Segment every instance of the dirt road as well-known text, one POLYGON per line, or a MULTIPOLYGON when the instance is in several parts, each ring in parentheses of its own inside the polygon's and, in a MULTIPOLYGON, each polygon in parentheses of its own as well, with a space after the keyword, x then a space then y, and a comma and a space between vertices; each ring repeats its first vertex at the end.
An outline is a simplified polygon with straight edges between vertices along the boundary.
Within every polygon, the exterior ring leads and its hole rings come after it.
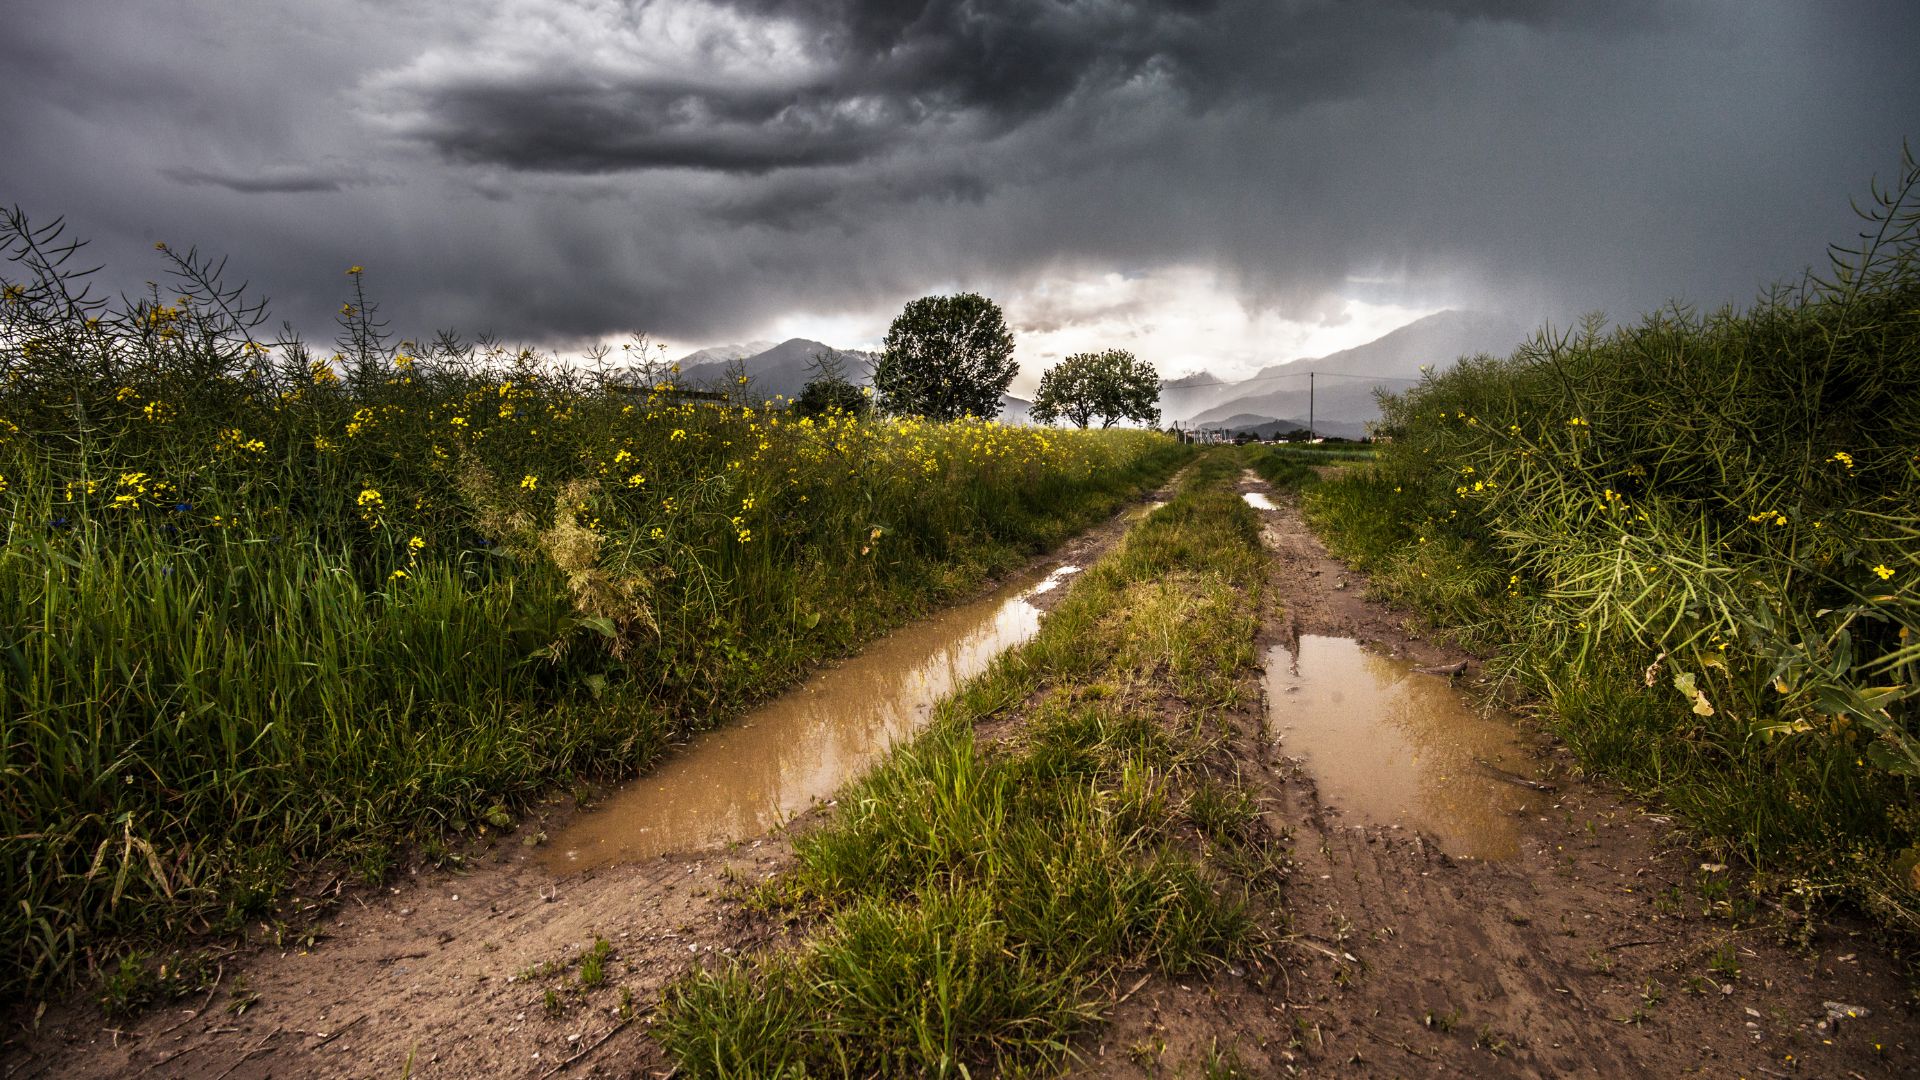
MULTIPOLYGON (((1749 912, 1664 817, 1579 779, 1568 756, 1537 735, 1521 735, 1531 765, 1513 776, 1532 784, 1511 857, 1460 859, 1419 829, 1367 823, 1322 795, 1315 771, 1255 704, 1240 720, 1242 766, 1263 792, 1268 824, 1291 838, 1290 932, 1269 963, 1224 969, 1205 979, 1130 978, 1110 1023, 1076 1043, 1082 1076, 1319 1075, 1336 1076, 1903 1076, 1916 1069, 1920 1027, 1891 960, 1845 920, 1805 926, 1768 907, 1749 912), (1809 934, 1806 946, 1782 942, 1780 931, 1809 934)), ((420 869, 380 892, 338 890, 315 947, 259 950, 232 960, 215 992, 113 1029, 84 1007, 48 1016, 37 1036, 6 1051, 0 1077, 641 1076, 666 1074, 670 1065, 646 1035, 646 1011, 664 985, 689 967, 777 940, 781 933, 729 900, 730 885, 778 872, 790 855, 779 833, 707 855, 664 857, 556 878, 520 840, 558 829, 573 812, 569 799, 454 870, 420 869), (596 937, 611 947, 598 985, 581 986, 596 937)), ((1264 634, 1274 647, 1313 636, 1358 639, 1374 651, 1440 669, 1464 660, 1470 688, 1479 660, 1409 632, 1402 617, 1365 597, 1364 581, 1328 557, 1287 496, 1247 480, 1274 508, 1261 510, 1276 600, 1264 634)), ((1123 516, 1053 558, 1088 563, 1125 530, 1123 516)))
MULTIPOLYGON (((555 802, 498 842, 469 850, 460 869, 416 868, 378 892, 348 888, 288 900, 287 911, 323 901, 334 913, 316 924, 323 939, 312 947, 256 948, 230 960, 219 985, 205 999, 157 1009, 124 1027, 106 1023, 92 1006, 67 1007, 44 1018, 38 1035, 0 1051, 0 1078, 53 1077, 434 1077, 642 1076, 667 1073, 671 1065, 645 1033, 648 1010, 664 987, 690 968, 770 941, 781 929, 763 925, 727 899, 736 883, 759 880, 784 866, 791 847, 781 832, 699 855, 672 855, 557 876, 528 842, 561 832, 578 811, 570 798, 555 802), (597 987, 582 987, 582 958, 599 938, 612 947, 597 987)), ((1029 567, 1090 565, 1117 541, 1148 506, 1167 497, 1169 485, 1029 567)), ((1071 590, 1071 576, 1025 602, 1049 610, 1071 590)))
MULTIPOLYGON (((1225 973, 1205 982, 1152 980, 1121 1007, 1109 1028, 1087 1042, 1085 1076, 1192 1075, 1238 1063, 1243 1075, 1408 1076, 1907 1076, 1920 1069, 1920 1022, 1892 961, 1848 920, 1803 925, 1770 907, 1734 921, 1737 892, 1719 892, 1728 870, 1708 870, 1670 820, 1577 777, 1571 757, 1538 735, 1528 737, 1540 781, 1555 788, 1520 826, 1517 855, 1493 862, 1454 858, 1417 831, 1366 825, 1327 806, 1311 768, 1280 738, 1250 741, 1244 757, 1267 791, 1268 821, 1292 835, 1290 969, 1263 985, 1225 973), (1807 948, 1782 943, 1779 929, 1812 935, 1807 948)), ((1275 643, 1308 634, 1355 638, 1377 651, 1441 670, 1466 660, 1465 684, 1479 672, 1478 658, 1410 633, 1404 617, 1365 597, 1364 581, 1326 554, 1291 500, 1249 475, 1241 488, 1269 496, 1262 534, 1272 552, 1275 607, 1266 632, 1275 643)))

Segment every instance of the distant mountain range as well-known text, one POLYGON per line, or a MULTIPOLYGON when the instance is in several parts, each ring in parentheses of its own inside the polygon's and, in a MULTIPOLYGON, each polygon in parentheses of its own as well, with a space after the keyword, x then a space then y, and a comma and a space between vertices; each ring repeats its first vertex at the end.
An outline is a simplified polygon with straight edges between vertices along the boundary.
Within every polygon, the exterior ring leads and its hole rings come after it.
POLYGON ((1378 388, 1401 389, 1420 378, 1423 365, 1438 371, 1451 366, 1459 357, 1486 352, 1506 354, 1525 334, 1521 325, 1507 318, 1487 313, 1446 310, 1416 321, 1365 344, 1324 356, 1268 366, 1247 379, 1223 381, 1204 371, 1162 383, 1161 407, 1164 422, 1237 431, 1261 429, 1261 434, 1307 427, 1309 412, 1308 372, 1321 376, 1312 380, 1311 413, 1318 434, 1358 438, 1380 416, 1373 392, 1378 388))
POLYGON ((689 354, 676 362, 684 369, 710 364, 723 364, 729 361, 749 358, 765 352, 775 347, 777 343, 769 341, 752 341, 741 344, 712 346, 689 354))
MULTIPOLYGON (((1524 335, 1523 327, 1509 319, 1485 313, 1446 310, 1410 323, 1366 344, 1324 356, 1268 366, 1247 379, 1226 382, 1204 371, 1161 383, 1162 423, 1257 433, 1266 437, 1309 425, 1308 373, 1313 372, 1312 425, 1320 435, 1360 438, 1380 415, 1373 395, 1376 388, 1400 389, 1419 379, 1423 365, 1439 372, 1465 355, 1508 352, 1524 335)), ((762 398, 795 398, 814 375, 818 357, 831 356, 840 362, 842 374, 855 385, 870 385, 874 353, 834 348, 815 340, 795 338, 777 344, 759 341, 709 347, 679 358, 681 382, 694 387, 730 387, 734 368, 750 377, 753 392, 762 398)), ((1007 423, 1029 423, 1029 400, 1003 394, 1000 419, 1007 423)))
POLYGON ((841 362, 843 376, 858 385, 866 385, 872 356, 864 351, 836 349, 823 343, 803 338, 795 338, 776 344, 754 342, 744 346, 723 346, 699 350, 679 360, 682 382, 696 386, 716 386, 731 379, 729 364, 737 362, 741 371, 751 378, 754 391, 764 398, 797 397, 808 381, 814 377, 814 364, 817 357, 833 357, 841 362), (745 355, 730 355, 735 351, 749 349, 756 345, 765 346, 745 355))

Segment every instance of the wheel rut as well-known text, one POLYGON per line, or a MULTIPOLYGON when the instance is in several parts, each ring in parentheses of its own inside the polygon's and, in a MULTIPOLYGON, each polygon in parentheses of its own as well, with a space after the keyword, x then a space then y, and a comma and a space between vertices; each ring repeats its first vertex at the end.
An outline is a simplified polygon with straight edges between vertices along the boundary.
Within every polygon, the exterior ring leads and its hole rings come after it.
MULTIPOLYGON (((1920 1046, 1920 1031, 1895 961, 1875 945, 1868 927, 1842 918, 1809 928, 1766 908, 1735 922, 1714 906, 1728 870, 1708 868, 1671 821, 1645 805, 1583 779, 1568 752, 1516 720, 1517 738, 1543 791, 1518 826, 1518 851, 1503 859, 1459 857, 1420 828, 1372 823, 1322 793, 1312 763, 1289 744, 1287 730, 1251 724, 1242 741, 1270 828, 1291 838, 1286 892, 1291 931, 1273 946, 1278 972, 1221 972, 1208 979, 1155 979, 1116 1009, 1110 1025, 1084 1049, 1083 1075, 1188 1075, 1221 1061, 1238 1062, 1244 1075, 1409 1076, 1894 1076, 1904 1074, 1920 1046), (1868 1006, 1869 1016, 1836 1025, 1828 1020, 1827 1001, 1868 1006), (1782 942, 1794 932, 1811 935, 1808 949, 1782 942)), ((1302 519, 1297 502, 1248 473, 1240 488, 1266 496, 1261 535, 1273 558, 1268 643, 1295 643, 1312 634, 1355 639, 1377 654, 1440 670, 1465 661, 1462 692, 1472 693, 1481 658, 1421 632, 1410 618, 1367 596, 1365 579, 1330 556, 1302 519)))

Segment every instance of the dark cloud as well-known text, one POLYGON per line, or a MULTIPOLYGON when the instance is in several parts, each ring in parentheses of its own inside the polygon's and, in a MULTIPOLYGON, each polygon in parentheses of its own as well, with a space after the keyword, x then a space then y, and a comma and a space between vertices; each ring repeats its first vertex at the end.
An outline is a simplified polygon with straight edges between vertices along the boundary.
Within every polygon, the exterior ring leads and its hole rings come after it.
POLYGON ((989 4, 952 0, 915 4, 843 0, 722 0, 715 6, 741 17, 734 25, 709 28, 695 48, 707 72, 663 71, 646 64, 644 55, 582 63, 556 40, 549 65, 529 77, 504 82, 483 67, 438 67, 394 80, 386 87, 409 117, 398 130, 456 159, 526 170, 587 173, 669 166, 760 174, 778 168, 864 162, 917 139, 975 142, 997 136, 1080 95, 1097 94, 1172 61, 1182 42, 1200 38, 1218 3, 1110 2, 1076 3, 1036 0, 989 4), (720 63, 769 20, 792 28, 792 38, 807 50, 805 68, 769 82, 743 78, 720 63))
MULTIPOLYGON (((750 173, 868 161, 915 141, 975 144, 1142 79, 1194 111, 1258 94, 1271 106, 1293 108, 1354 91, 1380 71, 1413 62, 1474 22, 1551 23, 1570 18, 1578 9, 1530 0, 1363 5, 1274 3, 1270 0, 1011 0, 991 5, 962 0, 716 0, 714 7, 743 17, 733 25, 706 28, 695 48, 707 71, 662 70, 634 57, 583 61, 559 39, 537 73, 505 81, 482 65, 432 68, 395 79, 387 87, 409 118, 397 130, 458 160, 536 171, 592 173, 663 167, 750 173), (742 78, 722 61, 768 22, 791 27, 809 62, 803 70, 769 81, 742 78)), ((1610 8, 1616 20, 1632 6, 1610 8)))
POLYGON ((1824 243, 1853 231, 1846 200, 1895 166, 1902 136, 1920 136, 1919 7, 1899 0, 1632 3, 1271 0, 521 0, 139 5, 73 0, 14 23, 0 41, 0 198, 99 239, 94 254, 137 290, 157 238, 225 253, 296 321, 325 333, 349 264, 363 264, 387 314, 408 333, 451 325, 552 342, 639 330, 691 340, 739 340, 796 311, 884 315, 936 287, 1011 292, 1060 276, 1204 266, 1248 308, 1334 321, 1345 297, 1415 307, 1464 304, 1510 307, 1527 320, 1599 307, 1626 314, 1674 298, 1736 303, 1821 257, 1824 243))
POLYGON ((212 185, 243 194, 264 194, 337 192, 357 182, 357 178, 335 175, 303 169, 266 170, 250 175, 218 174, 194 168, 170 167, 159 171, 168 178, 184 185, 212 185))

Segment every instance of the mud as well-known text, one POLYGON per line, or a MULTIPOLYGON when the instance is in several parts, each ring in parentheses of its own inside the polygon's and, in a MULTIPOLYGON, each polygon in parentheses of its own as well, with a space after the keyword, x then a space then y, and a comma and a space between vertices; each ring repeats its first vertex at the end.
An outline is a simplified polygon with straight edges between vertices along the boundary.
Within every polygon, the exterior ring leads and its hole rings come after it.
POLYGON ((1081 568, 1069 564, 1022 573, 982 599, 957 606, 892 632, 850 660, 826 670, 738 722, 703 735, 661 767, 619 789, 594 811, 578 816, 549 844, 543 864, 561 873, 668 854, 697 851, 766 834, 804 812, 877 763, 890 747, 924 727, 936 704, 1010 648, 1034 637, 1043 614, 1031 599, 1055 589, 1081 568))
MULTIPOLYGON (((1863 926, 1843 918, 1804 923, 1768 903, 1732 919, 1742 893, 1659 812, 1581 779, 1567 754, 1537 732, 1514 727, 1509 773, 1557 785, 1517 826, 1516 850, 1504 860, 1457 859, 1434 826, 1364 818, 1308 765, 1304 735, 1266 725, 1266 704, 1253 699, 1236 715, 1234 747, 1271 828, 1290 838, 1287 930, 1262 954, 1179 977, 1128 971, 1116 977, 1111 1021, 1074 1041, 1077 1076, 1193 1077, 1228 1059, 1248 1076, 1894 1077, 1913 1074, 1920 1029, 1901 974, 1863 926), (1827 1002, 1865 1008, 1853 1019, 1827 1002)), ((780 871, 792 858, 782 832, 720 849, 555 875, 521 842, 563 832, 574 811, 560 802, 452 871, 420 867, 377 893, 331 885, 288 905, 333 904, 317 946, 264 944, 231 959, 213 993, 113 1026, 86 1004, 53 1010, 32 1035, 0 1052, 0 1077, 497 1077, 666 1076, 671 1068, 646 1034, 649 1004, 687 967, 780 942, 787 928, 763 923, 730 897, 736 887, 780 871), (614 947, 605 986, 579 988, 575 958, 599 936, 614 947)), ((1248 480, 1278 508, 1261 512, 1276 603, 1260 644, 1268 649, 1310 637, 1353 638, 1375 654, 1435 668, 1467 661, 1460 689, 1475 691, 1478 659, 1421 635, 1405 616, 1366 598, 1364 580, 1327 556, 1288 498, 1248 480)), ((1089 566, 1130 524, 1125 513, 1054 556, 1089 566)), ((1072 589, 1065 583, 1029 600, 1044 610, 1072 589)))
MULTIPOLYGON (((583 812, 566 798, 532 813, 514 833, 471 848, 453 867, 414 866, 389 885, 373 891, 332 880, 285 901, 283 912, 319 911, 312 941, 295 941, 262 924, 254 928, 252 944, 226 959, 216 986, 203 997, 156 1008, 129 1022, 109 1023, 85 1000, 57 1005, 37 1020, 27 1013, 0 1044, 0 1079, 141 1077, 252 1080, 267 1077, 645 1077, 669 1075, 672 1066, 647 1034, 651 1009, 664 987, 690 969, 782 940, 787 928, 762 922, 731 897, 791 864, 790 834, 817 819, 805 812, 788 829, 710 850, 557 873, 549 869, 546 835, 563 836, 583 812), (603 985, 580 986, 578 958, 599 937, 613 946, 603 985)), ((1064 568, 1090 565, 1121 538, 1144 508, 1137 505, 1070 541, 1004 585, 1027 590, 1027 605, 1044 613, 1070 593, 1074 575, 1064 568), (1035 580, 1058 584, 1034 592, 1035 580)), ((1171 483, 1150 498, 1167 499, 1171 483)))
POLYGON ((1269 723, 1283 746, 1301 758, 1330 815, 1348 823, 1409 828, 1431 837, 1451 856, 1506 859, 1518 852, 1522 818, 1537 815, 1542 803, 1532 757, 1523 749, 1510 720, 1475 709, 1444 677, 1416 672, 1412 663, 1373 654, 1351 638, 1306 635, 1274 645, 1267 654, 1266 681, 1269 723))
MULTIPOLYGON (((1862 922, 1824 915, 1809 923, 1769 902, 1744 901, 1730 870, 1705 856, 1658 810, 1582 779, 1567 752, 1522 725, 1512 731, 1530 776, 1557 786, 1517 828, 1517 850, 1502 861, 1454 858, 1431 829, 1359 820, 1321 784, 1295 734, 1261 730, 1257 713, 1237 718, 1247 777, 1261 790, 1268 823, 1291 834, 1290 930, 1267 955, 1179 979, 1156 975, 1133 984, 1106 1027, 1075 1045, 1083 1060, 1074 1075, 1138 1077, 1205 1075, 1209 1065, 1231 1060, 1249 1076, 1672 1077, 1888 1077, 1914 1074, 1920 1026, 1901 970, 1862 922), (1827 1003, 1865 1007, 1866 1014, 1850 1020, 1827 1003)), ((1292 499, 1250 478, 1241 487, 1267 494, 1278 508, 1262 515, 1276 605, 1265 633, 1269 647, 1310 635, 1365 641, 1373 653, 1436 667, 1468 662, 1461 688, 1474 691, 1478 658, 1420 635, 1408 617, 1365 597, 1365 580, 1331 558, 1304 524, 1292 499)))

